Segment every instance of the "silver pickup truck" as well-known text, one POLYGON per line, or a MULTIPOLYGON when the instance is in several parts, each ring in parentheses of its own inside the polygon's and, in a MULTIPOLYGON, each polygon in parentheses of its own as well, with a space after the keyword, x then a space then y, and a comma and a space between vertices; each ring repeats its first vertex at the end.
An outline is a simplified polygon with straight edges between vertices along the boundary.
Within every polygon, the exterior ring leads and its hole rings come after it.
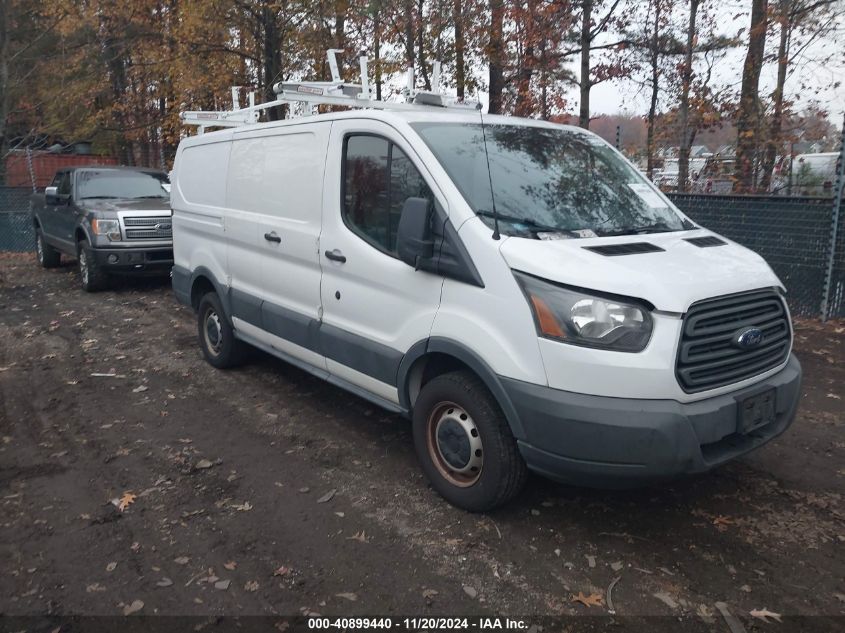
POLYGON ((58 266, 62 254, 78 259, 82 286, 87 292, 105 288, 112 274, 168 274, 173 264, 172 235, 172 214, 169 201, 169 179, 167 174, 156 170, 109 166, 105 167, 78 167, 59 170, 43 194, 33 194, 31 205, 38 261, 45 268, 58 266))

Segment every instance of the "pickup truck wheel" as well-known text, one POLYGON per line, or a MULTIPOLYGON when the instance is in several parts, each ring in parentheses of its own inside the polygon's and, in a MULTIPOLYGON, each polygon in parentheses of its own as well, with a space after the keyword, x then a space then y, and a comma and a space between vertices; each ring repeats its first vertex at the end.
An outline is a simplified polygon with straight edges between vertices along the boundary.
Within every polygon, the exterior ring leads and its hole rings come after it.
POLYGON ((57 251, 44 240, 42 232, 39 227, 36 231, 36 252, 39 264, 44 268, 54 268, 60 265, 60 253, 57 251))
POLYGON ((199 344, 206 359, 212 366, 221 369, 237 366, 244 361, 246 354, 246 348, 244 343, 235 337, 234 331, 225 314, 218 296, 213 292, 209 292, 201 298, 197 312, 198 318, 198 336, 199 344))
POLYGON ((486 512, 504 504, 521 492, 527 478, 527 469, 505 418, 495 400, 481 380, 469 372, 459 371, 438 376, 423 386, 413 409, 413 432, 416 451, 423 469, 433 488, 455 506, 473 512, 486 512))
POLYGON ((105 289, 108 285, 109 279, 108 275, 97 262, 94 254, 87 241, 80 241, 78 245, 78 262, 79 266, 81 283, 84 290, 88 292, 94 292, 105 289))

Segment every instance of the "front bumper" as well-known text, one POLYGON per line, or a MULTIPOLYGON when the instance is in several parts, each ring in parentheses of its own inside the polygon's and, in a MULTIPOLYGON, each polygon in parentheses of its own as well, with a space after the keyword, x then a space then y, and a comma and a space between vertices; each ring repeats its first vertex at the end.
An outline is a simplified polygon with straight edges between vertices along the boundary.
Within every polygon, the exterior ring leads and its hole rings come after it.
POLYGON ((524 435, 518 439, 519 448, 529 468, 552 479, 575 485, 606 488, 631 487, 680 475, 704 472, 759 447, 784 432, 794 419, 800 397, 801 367, 796 357, 791 354, 787 365, 778 373, 759 383, 735 392, 690 403, 682 403, 672 400, 651 400, 604 397, 572 393, 505 378, 501 379, 524 429, 524 435), (776 389, 774 421, 746 434, 738 432, 739 401, 770 389, 776 389))
POLYGON ((163 274, 168 273, 173 264, 173 246, 163 247, 140 247, 103 249, 98 247, 94 252, 97 263, 109 272, 124 274, 163 274))

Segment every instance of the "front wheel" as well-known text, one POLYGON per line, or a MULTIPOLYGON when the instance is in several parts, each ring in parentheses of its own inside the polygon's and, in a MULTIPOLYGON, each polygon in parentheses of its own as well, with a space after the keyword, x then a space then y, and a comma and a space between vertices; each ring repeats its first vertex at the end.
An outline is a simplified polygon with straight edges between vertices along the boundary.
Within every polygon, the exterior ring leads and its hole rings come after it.
POLYGON ((197 312, 198 320, 198 336, 199 344, 206 359, 212 366, 222 369, 233 367, 242 363, 245 358, 246 352, 245 344, 235 337, 233 328, 226 317, 219 298, 215 292, 209 292, 201 298, 197 312))
POLYGON ((424 385, 413 408, 413 432, 416 451, 424 472, 434 488, 448 501, 459 508, 474 512, 484 512, 505 504, 520 492, 527 478, 527 469, 506 420, 495 400, 481 380, 469 372, 459 371, 438 376, 424 385))
POLYGON ((80 241, 78 247, 78 260, 81 284, 83 288, 86 292, 94 292, 102 290, 108 286, 109 280, 109 276, 97 261, 94 253, 90 247, 87 241, 80 241))

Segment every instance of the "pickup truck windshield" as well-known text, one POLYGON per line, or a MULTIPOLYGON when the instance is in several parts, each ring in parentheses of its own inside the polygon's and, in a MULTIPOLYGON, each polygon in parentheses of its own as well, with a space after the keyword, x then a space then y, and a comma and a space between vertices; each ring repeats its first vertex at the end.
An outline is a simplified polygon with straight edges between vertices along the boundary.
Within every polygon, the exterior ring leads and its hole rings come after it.
POLYGON ((123 170, 83 170, 78 175, 78 194, 80 199, 111 199, 169 198, 169 194, 165 187, 170 182, 165 174, 138 172, 123 170))
POLYGON ((581 237, 677 231, 693 228, 692 224, 681 217, 652 187, 640 173, 620 157, 612 148, 596 137, 574 130, 511 125, 484 125, 469 123, 417 123, 412 125, 440 162, 471 207, 488 226, 493 226, 493 202, 494 198, 502 234, 543 237, 559 232, 559 237, 581 237), (485 136, 489 160, 485 154, 485 136))

